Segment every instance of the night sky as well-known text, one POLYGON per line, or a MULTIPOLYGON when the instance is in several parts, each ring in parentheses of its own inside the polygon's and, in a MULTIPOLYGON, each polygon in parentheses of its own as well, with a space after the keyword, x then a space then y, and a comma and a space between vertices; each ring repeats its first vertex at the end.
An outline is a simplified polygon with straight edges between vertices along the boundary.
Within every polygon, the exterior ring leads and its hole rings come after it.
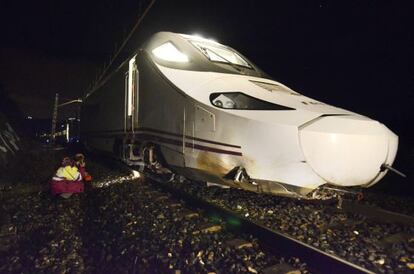
MULTIPOLYGON (((119 63, 153 33, 162 30, 192 34, 197 33, 237 49, 275 79, 306 95, 324 102, 366 115, 384 123, 397 133, 405 143, 412 144, 413 135, 410 131, 413 119, 414 87, 414 6, 412 1, 208 1, 176 1, 158 0, 152 8, 118 60, 119 63)), ((130 30, 149 1, 113 1, 109 0, 91 1, 18 1, 2 0, 0 10, 1 39, 0 52, 0 81, 4 91, 17 102, 26 115, 42 118, 51 116, 54 93, 59 92, 65 99, 76 98, 84 93, 104 64, 130 30)))

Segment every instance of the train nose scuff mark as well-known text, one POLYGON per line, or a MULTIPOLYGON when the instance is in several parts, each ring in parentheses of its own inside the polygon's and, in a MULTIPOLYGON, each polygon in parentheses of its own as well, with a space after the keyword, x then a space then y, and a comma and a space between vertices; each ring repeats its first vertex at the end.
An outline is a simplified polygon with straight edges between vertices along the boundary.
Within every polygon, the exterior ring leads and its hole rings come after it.
POLYGON ((224 160, 222 156, 221 157, 213 153, 202 151, 198 153, 197 160, 197 168, 204 170, 213 174, 217 174, 222 177, 226 175, 228 171, 232 168, 232 166, 224 160))

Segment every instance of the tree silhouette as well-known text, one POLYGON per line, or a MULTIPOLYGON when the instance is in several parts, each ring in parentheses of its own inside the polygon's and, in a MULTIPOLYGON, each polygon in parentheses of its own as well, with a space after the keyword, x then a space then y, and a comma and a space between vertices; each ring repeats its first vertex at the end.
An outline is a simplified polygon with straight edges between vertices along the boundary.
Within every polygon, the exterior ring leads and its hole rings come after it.
POLYGON ((14 100, 10 98, 10 95, 9 95, 4 87, 4 86, 0 81, 0 113, 3 114, 6 119, 7 119, 9 123, 19 135, 23 136, 25 132, 25 127, 24 125, 25 121, 24 116, 17 104, 14 100))

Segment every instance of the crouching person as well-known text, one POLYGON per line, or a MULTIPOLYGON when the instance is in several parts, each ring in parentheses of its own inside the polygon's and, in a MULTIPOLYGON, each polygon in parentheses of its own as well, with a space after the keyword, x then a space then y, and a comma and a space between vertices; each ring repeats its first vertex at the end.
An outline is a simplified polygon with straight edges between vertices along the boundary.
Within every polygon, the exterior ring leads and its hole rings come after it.
POLYGON ((50 183, 51 191, 53 195, 59 195, 64 198, 68 198, 74 193, 80 193, 84 191, 84 185, 82 180, 82 176, 77 167, 75 166, 73 161, 68 157, 64 157, 61 166, 53 177, 50 183))
POLYGON ((86 171, 86 167, 85 158, 83 154, 79 153, 74 156, 75 164, 81 174, 82 177, 85 182, 89 182, 92 181, 92 178, 90 174, 86 171))
POLYGON ((83 180, 85 183, 85 189, 87 192, 91 190, 92 188, 92 177, 86 170, 85 156, 81 153, 77 153, 74 158, 76 167, 77 167, 81 175, 83 180))

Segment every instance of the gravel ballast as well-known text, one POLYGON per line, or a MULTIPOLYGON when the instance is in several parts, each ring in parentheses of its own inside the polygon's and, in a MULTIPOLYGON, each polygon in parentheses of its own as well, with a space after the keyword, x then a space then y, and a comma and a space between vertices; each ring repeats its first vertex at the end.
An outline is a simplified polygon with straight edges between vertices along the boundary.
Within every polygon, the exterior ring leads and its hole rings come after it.
POLYGON ((178 200, 142 179, 133 177, 127 172, 121 172, 96 163, 88 163, 88 170, 94 177, 94 188, 85 193, 65 199, 51 196, 48 192, 42 191, 26 193, 16 196, 18 189, 13 194, 2 198, 2 247, 0 251, 0 272, 23 273, 215 273, 263 273, 271 267, 276 265, 284 269, 308 273, 306 265, 297 258, 286 258, 271 254, 260 246, 258 240, 249 235, 237 235, 226 229, 226 225, 221 219, 213 219, 202 212, 189 207, 182 201, 178 200))
MULTIPOLYGON (((187 180, 175 180, 171 185, 191 195, 230 210, 255 222, 263 224, 267 227, 286 234, 324 251, 338 256, 346 260, 378 273, 411 273, 414 268, 414 226, 380 222, 355 213, 346 213, 329 204, 295 199, 255 193, 233 188, 222 188, 215 186, 208 186, 204 183, 187 180)), ((364 202, 371 204, 379 203, 377 198, 376 202, 364 202)))

